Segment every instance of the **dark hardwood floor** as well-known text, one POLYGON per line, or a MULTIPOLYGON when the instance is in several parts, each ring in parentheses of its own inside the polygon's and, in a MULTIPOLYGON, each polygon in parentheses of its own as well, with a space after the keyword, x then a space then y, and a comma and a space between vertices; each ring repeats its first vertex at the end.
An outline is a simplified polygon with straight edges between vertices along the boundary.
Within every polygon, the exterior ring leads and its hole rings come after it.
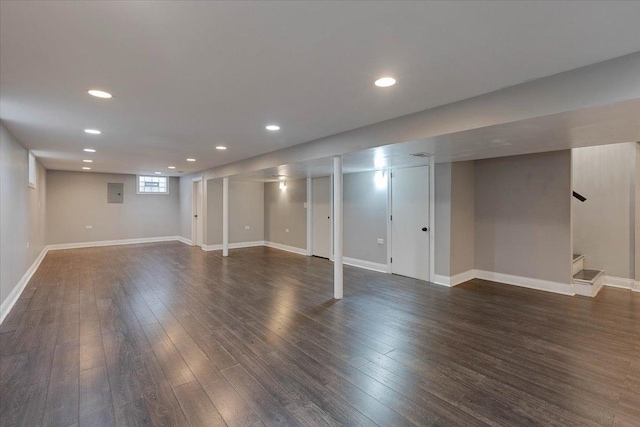
POLYGON ((640 426, 640 294, 606 287, 596 298, 568 297, 476 280, 451 289, 406 278, 345 267, 345 300, 332 300, 332 265, 326 260, 300 256, 268 248, 233 249, 228 259, 177 242, 139 245, 50 251, 0 329, 0 411, 2 426, 190 425, 195 426, 329 425, 506 426, 640 426))

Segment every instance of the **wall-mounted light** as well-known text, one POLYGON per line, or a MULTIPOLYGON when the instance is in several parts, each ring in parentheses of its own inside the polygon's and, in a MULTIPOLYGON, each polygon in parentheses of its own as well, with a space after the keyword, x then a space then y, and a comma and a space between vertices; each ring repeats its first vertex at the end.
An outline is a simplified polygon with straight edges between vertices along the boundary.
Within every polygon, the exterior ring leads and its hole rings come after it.
POLYGON ((281 179, 279 183, 279 189, 284 191, 285 189, 286 191, 286 181, 283 179, 281 179))

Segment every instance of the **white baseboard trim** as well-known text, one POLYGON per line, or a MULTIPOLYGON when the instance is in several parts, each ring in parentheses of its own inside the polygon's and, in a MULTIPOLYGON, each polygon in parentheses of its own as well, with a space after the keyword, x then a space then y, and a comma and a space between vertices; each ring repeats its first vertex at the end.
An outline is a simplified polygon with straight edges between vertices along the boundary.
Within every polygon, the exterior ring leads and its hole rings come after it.
POLYGON ((20 281, 18 283, 0 306, 0 325, 2 323, 17 301, 33 275, 48 252, 49 248, 45 247, 24 274, 20 281))
POLYGON ((139 238, 115 240, 72 243, 58 244, 47 245, 47 250, 54 250, 71 249, 92 247, 105 246, 123 245, 149 243, 171 241, 183 241, 181 237, 177 236, 160 236, 162 237, 139 238))
POLYGON ((632 279, 623 278, 611 276, 604 276, 603 281, 605 286, 626 289, 634 289, 634 280, 632 279))
POLYGON ((192 240, 181 236, 177 236, 176 239, 179 241, 188 245, 192 245, 192 240))
POLYGON ((361 268, 378 272, 387 273, 387 264, 377 263, 369 261, 363 260, 347 257, 343 257, 343 264, 361 268))
POLYGON ((632 289, 632 291, 639 292, 640 292, 640 281, 635 281, 634 285, 632 289))
MULTIPOLYGON (((253 247, 264 246, 266 242, 262 241, 251 241, 249 242, 245 242, 229 243, 229 249, 236 249, 253 247)), ((206 251, 214 251, 223 249, 223 244, 216 244, 214 245, 202 245, 202 249, 206 251)))
POLYGON ((264 245, 265 246, 286 251, 298 254, 307 256, 307 249, 305 248, 299 248, 282 244, 273 242, 266 241, 265 240, 264 245))
POLYGON ((539 279, 517 276, 506 274, 479 270, 475 270, 476 278, 492 281, 504 283, 511 285, 550 292, 556 293, 564 295, 574 296, 575 292, 573 284, 548 281, 539 279))
POLYGON ((434 283, 440 285, 449 287, 453 287, 475 278, 476 278, 476 271, 472 269, 452 276, 448 276, 436 274, 434 276, 434 283))

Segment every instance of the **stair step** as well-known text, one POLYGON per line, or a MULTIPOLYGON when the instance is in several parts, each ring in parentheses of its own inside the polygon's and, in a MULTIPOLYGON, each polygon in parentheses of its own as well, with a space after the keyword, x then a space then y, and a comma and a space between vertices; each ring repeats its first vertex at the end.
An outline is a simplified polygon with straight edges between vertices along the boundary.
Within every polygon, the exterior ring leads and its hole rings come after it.
POLYGON ((574 275, 584 269, 585 256, 580 254, 573 254, 572 274, 574 274, 574 275))
POLYGON ((574 274, 573 279, 574 281, 587 282, 592 284, 598 280, 605 272, 601 270, 583 269, 578 272, 579 273, 574 274))
POLYGON ((582 296, 595 297, 604 285, 603 281, 604 271, 600 270, 583 269, 573 275, 573 283, 576 294, 582 296))

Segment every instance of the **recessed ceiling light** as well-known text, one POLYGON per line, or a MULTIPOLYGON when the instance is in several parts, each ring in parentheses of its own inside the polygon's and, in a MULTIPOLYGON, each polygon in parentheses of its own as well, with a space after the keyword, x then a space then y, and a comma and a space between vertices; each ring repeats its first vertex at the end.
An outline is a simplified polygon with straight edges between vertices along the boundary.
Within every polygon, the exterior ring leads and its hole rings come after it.
POLYGON ((267 124, 266 129, 272 131, 276 131, 280 130, 280 126, 276 125, 268 125, 267 124))
POLYGON ((100 130, 92 129, 85 129, 84 132, 89 134, 93 134, 96 135, 101 134, 101 132, 100 130))
POLYGON ((190 162, 194 162, 197 160, 194 158, 187 158, 186 161, 190 162))
POLYGON ((168 169, 176 169, 176 167, 174 166, 168 166, 168 169))
POLYGON ((83 170, 91 170, 91 168, 89 167, 82 167, 83 170))
POLYGON ((86 147, 83 151, 91 153, 95 153, 96 151, 95 149, 87 148, 86 147))
POLYGON ((96 97, 106 99, 112 98, 112 95, 109 93, 104 91, 93 89, 89 90, 88 89, 88 93, 93 96, 96 97))
POLYGON ((91 163, 94 161, 89 159, 84 159, 83 162, 87 163, 91 163))
POLYGON ((161 172, 155 172, 155 174, 160 175, 163 173, 161 172))
POLYGON ((218 150, 225 150, 228 148, 225 146, 216 146, 215 148, 218 150))
POLYGON ((374 84, 378 87, 388 87, 392 86, 396 84, 396 80, 392 77, 383 77, 378 79, 377 79, 374 84))

